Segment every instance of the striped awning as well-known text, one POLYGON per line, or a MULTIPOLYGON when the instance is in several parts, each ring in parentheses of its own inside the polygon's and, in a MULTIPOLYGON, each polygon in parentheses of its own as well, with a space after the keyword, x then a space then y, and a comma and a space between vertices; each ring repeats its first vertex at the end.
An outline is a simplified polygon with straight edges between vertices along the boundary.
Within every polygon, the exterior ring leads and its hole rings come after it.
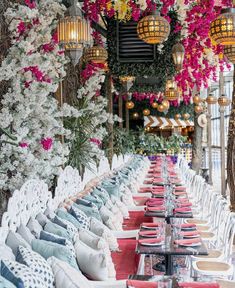
POLYGON ((145 116, 144 119, 144 126, 147 127, 179 127, 179 126, 183 127, 190 126, 194 126, 194 122, 190 120, 184 120, 178 119, 178 120, 171 118, 162 117, 150 116, 145 116))

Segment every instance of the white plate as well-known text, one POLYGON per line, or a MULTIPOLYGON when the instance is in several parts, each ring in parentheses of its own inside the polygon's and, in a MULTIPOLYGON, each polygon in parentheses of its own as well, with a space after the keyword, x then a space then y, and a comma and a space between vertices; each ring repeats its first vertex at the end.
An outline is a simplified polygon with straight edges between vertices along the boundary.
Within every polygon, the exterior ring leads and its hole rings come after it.
POLYGON ((197 247, 202 245, 202 243, 200 242, 196 243, 188 244, 179 244, 180 246, 187 247, 197 247))
POLYGON ((155 230, 159 227, 155 226, 157 227, 142 226, 140 227, 142 228, 151 230, 155 230))
POLYGON ((145 238, 154 238, 158 236, 157 232, 156 234, 150 235, 140 235, 142 234, 138 235, 145 238))
POLYGON ((198 234, 197 235, 185 236, 182 237, 185 238, 190 239, 193 238, 197 238, 201 236, 198 234))
POLYGON ((174 213, 179 214, 192 214, 192 211, 189 211, 185 212, 187 211, 184 212, 180 211, 182 212, 178 211, 174 213))
POLYGON ((159 242, 161 243, 142 243, 139 245, 146 246, 161 246, 165 243, 163 242, 159 242))
POLYGON ((198 228, 194 227, 184 227, 186 228, 181 228, 182 231, 194 231, 198 228))

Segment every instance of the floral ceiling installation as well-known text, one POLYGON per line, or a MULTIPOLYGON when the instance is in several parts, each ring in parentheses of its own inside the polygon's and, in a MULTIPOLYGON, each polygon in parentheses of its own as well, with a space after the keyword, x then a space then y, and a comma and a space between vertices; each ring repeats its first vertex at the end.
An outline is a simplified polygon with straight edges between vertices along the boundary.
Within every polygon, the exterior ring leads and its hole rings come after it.
POLYGON ((64 54, 59 48, 55 31, 58 15, 63 15, 64 11, 64 6, 60 4, 60 1, 53 0, 41 1, 38 4, 33 1, 26 0, 24 5, 14 5, 5 12, 6 21, 9 23, 9 29, 12 45, 7 56, 3 61, 0 70, 0 80, 5 80, 10 81, 11 85, 7 94, 4 95, 2 102, 3 107, 0 113, 0 119, 2 128, 7 129, 13 133, 18 139, 13 143, 9 143, 6 135, 2 135, 0 139, 1 143, 0 162, 1 167, 0 182, 0 188, 12 191, 22 185, 27 178, 40 178, 46 180, 49 184, 59 172, 60 168, 66 162, 69 151, 67 146, 61 143, 59 135, 66 135, 70 133, 64 129, 61 119, 62 113, 59 109, 57 101, 51 94, 57 90, 59 82, 65 75, 64 66, 66 62, 64 54))
MULTIPOLYGON (((157 7, 160 8, 161 14, 170 22, 172 22, 167 12, 174 10, 179 20, 175 25, 174 30, 175 33, 180 32, 182 42, 185 48, 185 59, 182 71, 175 75, 175 79, 182 92, 184 99, 188 103, 194 87, 198 90, 204 87, 208 87, 211 80, 215 80, 219 70, 223 70, 225 67, 230 68, 230 66, 223 57, 223 47, 212 42, 209 36, 210 23, 217 17, 221 10, 221 7, 228 7, 232 6, 232 0, 223 0, 219 1, 209 0, 203 0, 199 1, 191 0, 158 0, 156 5, 150 0, 124 0, 120 1, 100 0, 96 1, 92 0, 85 0, 83 8, 85 12, 90 20, 98 22, 101 15, 110 19, 114 19, 125 22, 131 20, 137 21, 142 17, 157 7)), ((124 74, 120 66, 120 74, 124 74)))

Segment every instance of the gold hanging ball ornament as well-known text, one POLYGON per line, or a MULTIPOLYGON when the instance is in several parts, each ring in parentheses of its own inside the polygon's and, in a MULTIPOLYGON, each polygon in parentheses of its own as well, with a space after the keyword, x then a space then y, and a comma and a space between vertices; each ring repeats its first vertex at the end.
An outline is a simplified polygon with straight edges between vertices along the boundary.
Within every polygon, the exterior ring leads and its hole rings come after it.
POLYGON ((235 45, 235 8, 227 8, 221 10, 221 14, 213 21, 211 22, 210 29, 210 36, 217 44, 226 45, 235 45))
POLYGON ((168 37, 170 33, 170 26, 168 22, 165 18, 161 17, 159 12, 155 11, 154 13, 143 18, 138 22, 137 29, 137 33, 139 38, 145 42, 149 44, 158 44, 164 42, 168 37))
POLYGON ((134 113, 133 113, 132 117, 133 115, 133 119, 138 119, 139 118, 139 114, 136 112, 134 113))
POLYGON ((135 106, 133 101, 127 101, 126 104, 126 108, 129 109, 129 110, 134 108, 134 106, 135 106))
POLYGON ((95 45, 92 47, 87 49, 86 55, 86 59, 89 63, 90 61, 99 64, 104 64, 106 61, 108 57, 108 54, 105 48, 99 45, 95 45))
POLYGON ((151 112, 150 111, 149 109, 144 109, 143 112, 144 117, 145 116, 149 116, 151 112))
POLYGON ((170 104, 168 100, 166 99, 164 99, 161 104, 164 106, 165 110, 168 110, 170 106, 170 104))
POLYGON ((200 95, 195 95, 193 98, 193 103, 197 105, 202 102, 202 99, 198 96, 200 95))
POLYGON ((228 106, 228 104, 229 106, 231 102, 229 98, 223 94, 224 95, 222 95, 218 98, 218 102, 219 106, 224 107, 228 106))
POLYGON ((190 116, 190 114, 189 113, 185 113, 181 116, 183 116, 184 120, 189 120, 190 116))
POLYGON ((224 46, 224 54, 231 63, 235 64, 235 45, 231 45, 227 46, 224 46))
POLYGON ((177 71, 180 71, 182 68, 184 60, 185 50, 184 46, 180 43, 176 43, 172 48, 172 55, 175 66, 177 71))
POLYGON ((198 114, 203 112, 203 107, 200 105, 195 105, 194 109, 195 113, 197 113, 198 114))
POLYGON ((209 94, 207 98, 206 97, 206 102, 211 105, 216 104, 217 103, 217 99, 214 95, 213 97, 213 94, 209 94))
POLYGON ((153 102, 151 106, 153 107, 151 108, 157 109, 158 107, 158 103, 157 102, 153 102))
POLYGON ((181 114, 176 114, 175 117, 176 120, 179 120, 181 118, 181 114))
POLYGON ((166 110, 164 106, 162 105, 164 104, 159 104, 157 110, 160 112, 164 112, 166 110))

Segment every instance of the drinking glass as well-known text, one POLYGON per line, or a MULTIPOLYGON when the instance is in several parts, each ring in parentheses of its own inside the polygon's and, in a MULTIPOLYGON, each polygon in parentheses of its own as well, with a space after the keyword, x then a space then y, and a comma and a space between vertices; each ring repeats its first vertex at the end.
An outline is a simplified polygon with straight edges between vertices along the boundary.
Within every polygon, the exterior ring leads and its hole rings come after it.
POLYGON ((158 281, 158 288, 172 288, 172 279, 171 279, 168 277, 164 277, 158 281))

